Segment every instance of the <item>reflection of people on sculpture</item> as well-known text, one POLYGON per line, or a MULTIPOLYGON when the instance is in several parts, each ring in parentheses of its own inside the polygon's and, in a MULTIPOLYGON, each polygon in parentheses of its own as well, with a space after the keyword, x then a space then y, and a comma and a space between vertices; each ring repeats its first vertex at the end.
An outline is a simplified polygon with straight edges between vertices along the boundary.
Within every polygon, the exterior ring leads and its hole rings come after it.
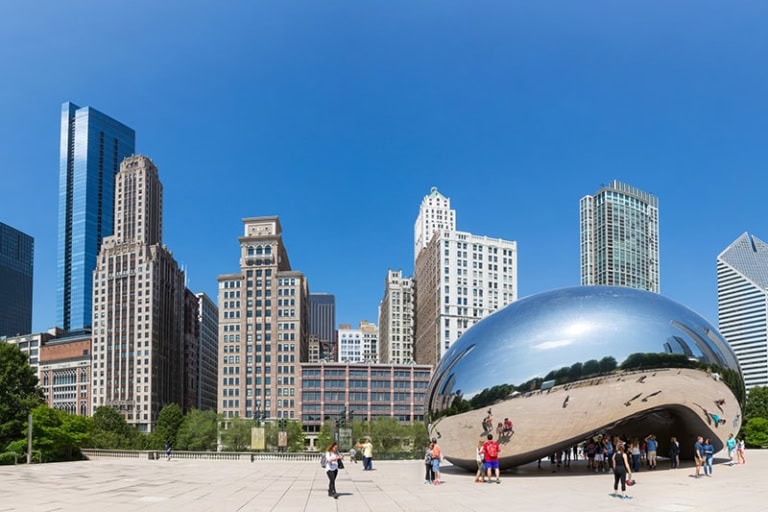
POLYGON ((650 398, 657 395, 661 393, 661 389, 657 391, 652 393, 642 399, 642 402, 647 402, 648 398, 650 398))
POLYGON ((503 434, 506 436, 510 436, 514 434, 514 430, 512 421, 508 418, 504 418, 503 429, 503 434))
POLYGON ((725 419, 720 418, 720 416, 716 414, 710 414, 715 423, 715 427, 718 427, 719 425, 723 425, 727 422, 726 421, 725 419))
POLYGON ((493 421, 491 411, 489 408, 487 416, 485 418, 482 423, 483 431, 486 432, 491 432, 493 428, 493 421))

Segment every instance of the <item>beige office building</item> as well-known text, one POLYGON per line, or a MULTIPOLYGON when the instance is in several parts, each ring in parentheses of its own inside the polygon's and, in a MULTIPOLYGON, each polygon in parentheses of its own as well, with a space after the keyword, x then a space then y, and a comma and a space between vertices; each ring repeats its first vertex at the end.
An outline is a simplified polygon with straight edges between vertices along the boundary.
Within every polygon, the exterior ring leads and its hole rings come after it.
POLYGON ((93 337, 92 386, 93 407, 110 406, 121 412, 129 423, 141 431, 151 431, 161 409, 169 403, 183 404, 183 355, 185 296, 184 275, 168 249, 162 243, 162 188, 156 167, 148 157, 132 156, 124 160, 116 177, 115 191, 114 234, 104 239, 93 275, 93 337))
POLYGON ((414 361, 413 351, 414 335, 414 292, 413 279, 409 277, 404 277, 401 270, 388 270, 387 276, 385 280, 385 293, 379 307, 379 362, 385 364, 406 364, 414 361))
POLYGON ((277 216, 244 218, 244 235, 238 239, 240 245, 239 272, 218 276, 219 332, 219 396, 218 411, 226 418, 235 417, 273 419, 299 419, 300 401, 300 362, 308 361, 308 284, 303 273, 292 270, 282 237, 282 228, 277 216))

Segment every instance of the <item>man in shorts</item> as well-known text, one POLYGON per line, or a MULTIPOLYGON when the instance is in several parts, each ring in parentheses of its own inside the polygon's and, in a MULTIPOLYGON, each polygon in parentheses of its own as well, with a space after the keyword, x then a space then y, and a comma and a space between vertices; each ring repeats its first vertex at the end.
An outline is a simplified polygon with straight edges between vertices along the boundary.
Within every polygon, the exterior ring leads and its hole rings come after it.
POLYGON ((695 477, 698 478, 700 477, 701 469, 703 464, 704 458, 703 437, 698 435, 694 448, 695 472, 695 477))
POLYGON ((496 480, 496 484, 500 483, 499 464, 499 458, 500 447, 498 442, 494 441, 492 433, 487 435, 487 440, 484 444, 482 450, 484 454, 484 458, 487 474, 487 482, 490 483, 492 482, 491 478, 492 470, 495 472, 496 480))

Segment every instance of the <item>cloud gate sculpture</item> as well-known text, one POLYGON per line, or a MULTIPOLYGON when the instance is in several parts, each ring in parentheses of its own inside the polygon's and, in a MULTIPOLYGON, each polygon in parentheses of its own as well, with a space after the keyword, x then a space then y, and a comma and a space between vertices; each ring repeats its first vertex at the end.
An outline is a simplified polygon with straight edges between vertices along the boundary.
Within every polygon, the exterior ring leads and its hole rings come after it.
POLYGON ((659 441, 658 455, 668 455, 672 435, 680 441, 682 458, 691 458, 696 435, 708 436, 719 452, 730 433, 738 433, 745 396, 743 380, 735 354, 715 328, 695 312, 658 294, 622 287, 589 286, 560 289, 524 298, 478 322, 453 345, 437 365, 426 396, 430 434, 438 439, 444 455, 454 464, 474 471, 476 442, 490 433, 501 442, 500 467, 508 468, 532 462, 598 434, 608 434, 641 439, 653 433, 659 441), (503 427, 505 417, 513 423, 513 431, 503 427), (493 425, 485 423, 489 415, 493 425))

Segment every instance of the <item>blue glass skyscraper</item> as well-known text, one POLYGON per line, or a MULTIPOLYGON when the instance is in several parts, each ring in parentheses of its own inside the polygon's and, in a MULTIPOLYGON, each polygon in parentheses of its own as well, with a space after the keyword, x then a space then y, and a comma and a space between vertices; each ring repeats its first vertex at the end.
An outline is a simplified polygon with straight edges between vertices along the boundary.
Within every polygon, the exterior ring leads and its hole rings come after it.
POLYGON ((57 264, 57 326, 71 332, 91 327, 92 303, 92 274, 103 237, 113 234, 114 196, 115 176, 119 170, 121 161, 135 152, 135 134, 134 130, 90 107, 81 107, 69 102, 62 104, 60 151, 58 229, 57 264))
POLYGON ((32 237, 5 224, 0 222, 0 337, 21 335, 31 333, 32 323, 32 303, 34 242, 32 237))

